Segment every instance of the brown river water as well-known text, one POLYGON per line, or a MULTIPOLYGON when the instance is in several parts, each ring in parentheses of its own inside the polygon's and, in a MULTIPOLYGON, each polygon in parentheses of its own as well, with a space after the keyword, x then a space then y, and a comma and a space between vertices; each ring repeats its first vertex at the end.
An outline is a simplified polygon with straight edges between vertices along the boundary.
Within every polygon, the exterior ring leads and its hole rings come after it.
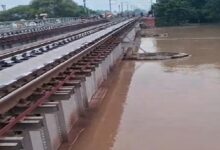
POLYGON ((76 142, 72 145, 70 149, 75 150, 220 150, 220 26, 193 26, 189 27, 175 27, 154 29, 154 32, 170 34, 168 38, 143 38, 141 47, 150 52, 162 51, 177 52, 183 52, 193 55, 188 58, 163 61, 125 61, 117 66, 109 81, 110 89, 103 103, 94 114, 89 124, 76 142))

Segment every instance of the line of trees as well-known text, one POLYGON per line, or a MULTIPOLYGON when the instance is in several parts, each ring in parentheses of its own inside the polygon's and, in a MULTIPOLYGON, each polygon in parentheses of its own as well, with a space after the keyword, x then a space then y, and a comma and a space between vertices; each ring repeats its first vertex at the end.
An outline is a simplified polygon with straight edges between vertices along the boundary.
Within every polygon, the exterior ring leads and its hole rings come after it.
POLYGON ((157 24, 160 26, 179 25, 187 23, 203 23, 220 22, 220 0, 157 0, 157 1, 156 5, 155 3, 152 8, 154 12, 157 19, 157 24))
MULTIPOLYGON (((37 15, 44 13, 48 14, 48 17, 52 18, 53 17, 71 17, 86 16, 86 12, 85 12, 83 7, 78 5, 72 0, 32 0, 30 4, 28 5, 23 5, 15 7, 6 11, 4 11, 0 12, 0 21, 9 21, 23 19, 34 19, 36 16, 37 15)), ((91 12, 93 11, 89 10, 87 10, 91 12)))

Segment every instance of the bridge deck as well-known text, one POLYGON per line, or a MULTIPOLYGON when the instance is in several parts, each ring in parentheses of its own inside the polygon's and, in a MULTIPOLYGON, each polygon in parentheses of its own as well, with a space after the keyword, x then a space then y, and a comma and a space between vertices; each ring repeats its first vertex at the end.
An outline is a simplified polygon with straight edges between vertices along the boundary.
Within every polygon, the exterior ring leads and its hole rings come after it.
POLYGON ((4 86, 9 84, 17 80, 22 77, 26 76, 31 73, 35 70, 39 69, 59 58, 63 57, 62 56, 67 54, 81 47, 86 43, 92 42, 100 37, 109 33, 115 29, 120 27, 124 25, 130 21, 131 20, 127 20, 118 24, 90 35, 83 38, 70 43, 64 46, 45 53, 38 56, 22 62, 17 64, 13 66, 0 71, 0 87, 4 87, 4 86))

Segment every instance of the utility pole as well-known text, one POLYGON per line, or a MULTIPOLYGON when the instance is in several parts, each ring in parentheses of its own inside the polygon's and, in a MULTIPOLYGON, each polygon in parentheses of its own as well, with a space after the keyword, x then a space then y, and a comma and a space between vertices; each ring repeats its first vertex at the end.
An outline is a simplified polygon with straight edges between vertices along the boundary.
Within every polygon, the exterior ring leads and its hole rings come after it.
POLYGON ((133 10, 133 5, 130 5, 130 8, 132 12, 133 10))
POLYGON ((3 11, 6 11, 6 5, 2 4, 1 6, 3 11))
POLYGON ((86 0, 83 0, 84 7, 84 11, 86 15, 88 15, 86 5, 86 0))
POLYGON ((111 13, 112 11, 112 2, 113 1, 109 0, 109 7, 111 13))
POLYGON ((152 0, 150 2, 150 10, 152 10, 153 2, 152 0))
POLYGON ((129 3, 127 1, 127 16, 129 16, 129 3))
POLYGON ((118 11, 120 14, 121 10, 121 7, 119 3, 118 7, 118 11))
POLYGON ((121 2, 121 11, 123 15, 123 2, 121 2))

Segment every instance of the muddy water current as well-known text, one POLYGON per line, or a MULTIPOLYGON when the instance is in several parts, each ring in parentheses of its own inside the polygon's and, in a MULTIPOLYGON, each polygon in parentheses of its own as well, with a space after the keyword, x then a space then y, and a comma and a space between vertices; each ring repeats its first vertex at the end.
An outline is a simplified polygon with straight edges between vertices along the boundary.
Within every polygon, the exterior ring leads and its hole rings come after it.
POLYGON ((76 142, 71 148, 73 150, 220 150, 220 26, 193 26, 189 27, 177 27, 153 29, 152 32, 163 33, 168 33, 168 37, 144 38, 143 37, 141 47, 147 51, 152 52, 162 51, 177 52, 184 52, 192 55, 188 58, 162 61, 125 61, 116 67, 108 82, 110 89, 102 105, 94 114, 88 126, 76 142))

